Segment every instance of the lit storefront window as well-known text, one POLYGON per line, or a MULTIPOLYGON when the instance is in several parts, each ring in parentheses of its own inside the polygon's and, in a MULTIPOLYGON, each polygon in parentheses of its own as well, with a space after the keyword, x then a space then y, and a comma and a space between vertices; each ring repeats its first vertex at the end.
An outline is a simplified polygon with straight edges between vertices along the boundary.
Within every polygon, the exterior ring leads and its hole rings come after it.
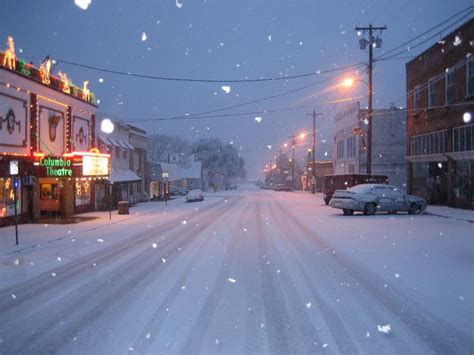
MULTIPOLYGON (((2 178, 0 181, 0 217, 14 216, 14 208, 15 206, 14 201, 13 178, 2 178)), ((21 211, 21 183, 19 183, 17 190, 17 211, 21 211)))
POLYGON ((91 193, 90 188, 91 184, 90 181, 86 180, 77 180, 75 186, 75 205, 77 206, 86 205, 90 203, 91 201, 91 193))

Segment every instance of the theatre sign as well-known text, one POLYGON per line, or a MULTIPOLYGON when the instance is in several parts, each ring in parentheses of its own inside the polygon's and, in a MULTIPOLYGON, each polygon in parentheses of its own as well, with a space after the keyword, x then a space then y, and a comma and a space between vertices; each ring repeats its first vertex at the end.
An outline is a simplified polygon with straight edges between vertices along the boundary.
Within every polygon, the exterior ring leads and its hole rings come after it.
POLYGON ((93 149, 89 152, 76 152, 63 154, 62 156, 49 156, 37 155, 37 160, 34 164, 37 168, 37 172, 36 176, 41 177, 68 178, 74 178, 78 179, 85 178, 96 178, 107 177, 109 174, 110 155, 101 153, 97 149, 93 149))

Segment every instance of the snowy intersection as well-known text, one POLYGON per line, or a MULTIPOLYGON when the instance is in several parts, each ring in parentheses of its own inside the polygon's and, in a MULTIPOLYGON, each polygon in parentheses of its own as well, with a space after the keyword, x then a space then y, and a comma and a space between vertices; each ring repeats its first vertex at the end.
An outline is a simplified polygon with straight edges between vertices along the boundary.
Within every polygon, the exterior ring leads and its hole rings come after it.
POLYGON ((171 201, 166 208, 163 203, 148 203, 132 209, 131 216, 113 216, 110 224, 107 214, 96 213, 97 219, 73 225, 20 225, 26 244, 20 248, 4 247, 6 238, 12 239, 12 227, 0 230, 2 240, 0 294, 0 353, 327 353, 470 353, 474 352, 473 329, 474 313, 473 222, 431 215, 410 216, 406 214, 344 217, 338 210, 325 206, 320 197, 307 194, 244 189, 207 195, 205 202, 187 204, 181 199, 171 201), (42 243, 34 243, 35 233, 42 243))

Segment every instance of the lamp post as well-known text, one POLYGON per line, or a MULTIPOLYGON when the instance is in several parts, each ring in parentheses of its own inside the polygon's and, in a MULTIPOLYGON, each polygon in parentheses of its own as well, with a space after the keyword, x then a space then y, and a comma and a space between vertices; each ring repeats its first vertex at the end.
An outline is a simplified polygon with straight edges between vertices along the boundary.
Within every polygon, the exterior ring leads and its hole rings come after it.
POLYGON ((322 116, 322 114, 320 113, 316 113, 314 109, 313 112, 308 114, 308 113, 305 115, 311 115, 313 119, 313 137, 312 158, 312 194, 315 194, 315 184, 316 180, 315 165, 315 158, 316 138, 316 129, 315 124, 316 116, 322 116))
MULTIPOLYGON (((106 134, 110 134, 113 133, 114 129, 114 124, 111 119, 107 118, 104 118, 101 122, 101 131, 106 134)), ((112 183, 111 181, 107 179, 107 185, 106 185, 108 192, 108 202, 109 216, 109 220, 111 220, 112 212, 112 183)))
POLYGON ((372 110, 373 112, 372 105, 372 75, 369 75, 369 83, 359 78, 353 79, 355 78, 347 78, 342 81, 341 85, 347 88, 352 87, 356 80, 363 83, 368 86, 368 95, 369 97, 368 102, 367 125, 368 123, 367 136, 367 164, 366 171, 369 176, 372 172, 372 115, 373 117, 372 110))
MULTIPOLYGON (((296 138, 295 134, 292 134, 294 135, 287 137, 292 139, 291 143, 292 145, 292 156, 291 160, 292 176, 292 187, 295 188, 295 165, 295 154, 296 138)), ((301 133, 298 137, 302 139, 304 139, 306 135, 305 133, 301 133)), ((288 146, 286 144, 286 142, 284 146, 288 146)))

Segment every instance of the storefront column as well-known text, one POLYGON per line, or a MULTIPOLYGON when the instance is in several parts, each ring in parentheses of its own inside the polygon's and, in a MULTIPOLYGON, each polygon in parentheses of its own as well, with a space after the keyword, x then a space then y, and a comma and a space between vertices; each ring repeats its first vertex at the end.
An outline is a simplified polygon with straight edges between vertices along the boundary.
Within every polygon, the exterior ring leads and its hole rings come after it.
POLYGON ((39 182, 38 182, 33 185, 32 194, 33 192, 32 208, 33 206, 33 219, 35 222, 39 220, 41 215, 40 210, 40 206, 39 202, 40 198, 40 186, 39 182))
POLYGON ((62 181, 62 189, 61 200, 62 198, 61 205, 61 210, 62 216, 66 218, 70 217, 74 215, 74 203, 75 199, 74 192, 74 181, 72 180, 66 180, 66 179, 62 181))

